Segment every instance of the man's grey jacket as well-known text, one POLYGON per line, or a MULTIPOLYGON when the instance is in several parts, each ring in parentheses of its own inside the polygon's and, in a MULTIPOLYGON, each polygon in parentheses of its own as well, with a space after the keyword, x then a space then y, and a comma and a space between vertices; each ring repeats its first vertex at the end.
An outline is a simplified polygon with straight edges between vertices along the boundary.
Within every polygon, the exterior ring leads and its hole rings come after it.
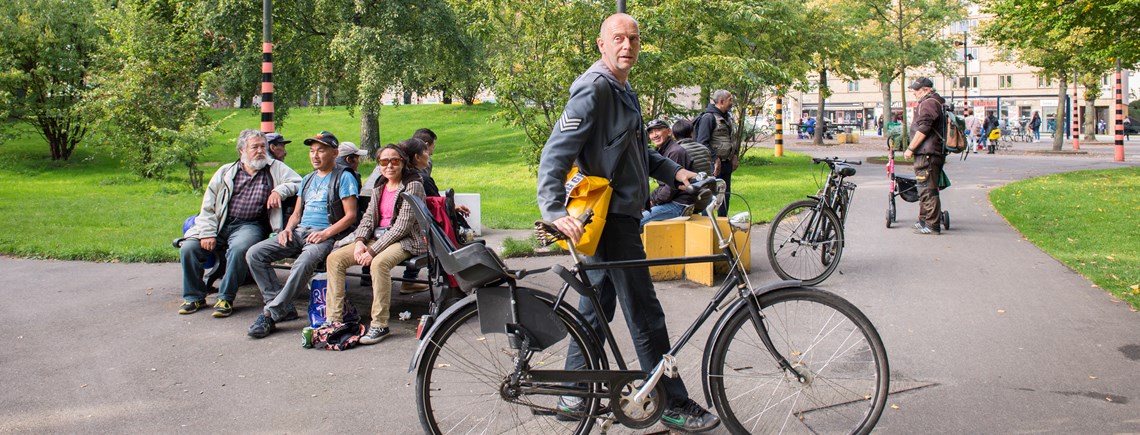
MULTIPOLYGON (((185 237, 192 238, 215 238, 228 218, 228 207, 233 191, 237 171, 242 170, 237 161, 222 166, 214 174, 208 185, 203 198, 202 206, 193 227, 186 232, 185 237)), ((297 194, 301 178, 295 171, 282 162, 271 159, 269 164, 261 170, 268 171, 273 192, 277 192, 283 200, 297 194)), ((269 221, 273 232, 279 232, 284 222, 282 208, 268 209, 269 221)))
POLYGON ((542 152, 538 172, 537 200, 543 219, 550 221, 566 216, 566 176, 573 165, 577 164, 582 173, 610 179, 614 190, 608 213, 639 217, 649 195, 648 176, 671 184, 680 166, 649 148, 637 96, 628 83, 620 84, 600 59, 573 82, 570 88, 570 97, 542 152))

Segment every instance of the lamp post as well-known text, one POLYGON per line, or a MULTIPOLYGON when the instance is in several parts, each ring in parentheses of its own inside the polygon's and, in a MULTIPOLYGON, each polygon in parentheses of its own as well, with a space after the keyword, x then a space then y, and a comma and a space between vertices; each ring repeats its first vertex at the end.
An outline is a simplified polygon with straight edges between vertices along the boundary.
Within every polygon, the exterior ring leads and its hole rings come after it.
POLYGON ((968 63, 971 59, 968 50, 968 35, 967 31, 963 31, 962 41, 954 41, 954 46, 962 46, 963 52, 963 75, 962 86, 964 90, 963 105, 964 111, 968 106, 968 89, 969 85, 968 68, 968 63))

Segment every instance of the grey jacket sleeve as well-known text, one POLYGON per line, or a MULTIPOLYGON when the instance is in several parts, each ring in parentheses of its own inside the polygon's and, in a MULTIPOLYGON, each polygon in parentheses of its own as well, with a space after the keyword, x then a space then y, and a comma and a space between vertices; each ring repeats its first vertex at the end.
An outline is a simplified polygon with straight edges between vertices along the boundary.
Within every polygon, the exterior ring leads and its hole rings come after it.
POLYGON ((283 162, 278 161, 274 161, 271 166, 271 170, 275 180, 279 184, 272 190, 279 194, 284 199, 297 195, 300 186, 301 176, 295 171, 283 162))
POLYGON ((589 81, 582 80, 574 82, 570 90, 570 97, 560 118, 553 128, 552 132, 543 149, 539 164, 537 182, 537 202, 543 219, 551 221, 567 215, 565 207, 566 200, 565 183, 567 174, 590 139, 592 131, 598 122, 592 114, 602 94, 609 91, 607 83, 603 80, 589 81))
POLYGON ((188 232, 187 236, 198 238, 212 238, 217 236, 220 226, 218 213, 221 212, 217 209, 218 195, 223 188, 224 176, 233 163, 220 167, 212 176, 207 186, 198 216, 195 220, 194 230, 188 232))

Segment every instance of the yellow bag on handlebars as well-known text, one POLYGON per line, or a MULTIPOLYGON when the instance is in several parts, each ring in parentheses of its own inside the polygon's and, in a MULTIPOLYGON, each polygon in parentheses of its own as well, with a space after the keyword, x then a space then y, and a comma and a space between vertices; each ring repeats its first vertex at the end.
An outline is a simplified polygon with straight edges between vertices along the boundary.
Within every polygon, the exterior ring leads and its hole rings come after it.
MULTIPOLYGON (((575 248, 581 253, 588 256, 594 255, 604 227, 612 194, 612 188, 608 179, 595 176, 588 176, 579 172, 578 167, 574 166, 568 174, 566 183, 567 199, 566 209, 570 216, 577 217, 584 213, 587 209, 593 209, 593 216, 591 221, 585 225, 585 231, 575 248)), ((568 249, 567 241, 559 241, 558 243, 563 249, 568 249)))

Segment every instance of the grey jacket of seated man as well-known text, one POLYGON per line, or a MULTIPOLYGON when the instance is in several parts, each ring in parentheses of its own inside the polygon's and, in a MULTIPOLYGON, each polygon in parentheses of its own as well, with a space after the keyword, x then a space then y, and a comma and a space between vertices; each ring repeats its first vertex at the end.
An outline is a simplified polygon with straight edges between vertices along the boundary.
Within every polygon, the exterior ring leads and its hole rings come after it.
POLYGON ((574 81, 570 88, 570 98, 543 150, 538 171, 537 197, 542 218, 550 222, 567 215, 565 181, 571 167, 576 163, 584 174, 611 179, 613 190, 609 213, 639 217, 649 195, 648 177, 652 177, 670 185, 675 183, 675 175, 681 167, 648 147, 647 137, 637 96, 628 82, 620 84, 600 59, 574 81))

